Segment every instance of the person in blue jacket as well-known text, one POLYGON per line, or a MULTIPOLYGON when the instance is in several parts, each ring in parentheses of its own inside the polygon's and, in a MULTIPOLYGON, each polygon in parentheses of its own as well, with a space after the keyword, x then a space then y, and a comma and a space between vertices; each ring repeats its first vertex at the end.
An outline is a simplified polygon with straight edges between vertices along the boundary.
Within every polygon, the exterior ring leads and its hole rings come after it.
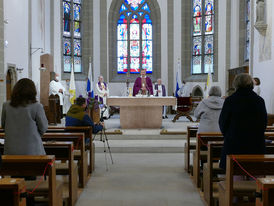
POLYGON ((94 135, 95 134, 98 133, 98 132, 103 130, 104 123, 95 124, 94 123, 86 111, 86 107, 87 107, 86 103, 86 99, 82 97, 78 97, 75 104, 71 106, 66 116, 66 126, 92 126, 94 135))

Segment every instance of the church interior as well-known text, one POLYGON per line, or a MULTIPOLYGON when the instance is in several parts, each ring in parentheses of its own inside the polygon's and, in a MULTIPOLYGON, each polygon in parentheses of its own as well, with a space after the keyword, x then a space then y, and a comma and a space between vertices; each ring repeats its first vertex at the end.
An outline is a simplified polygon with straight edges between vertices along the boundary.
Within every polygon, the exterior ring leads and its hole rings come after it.
POLYGON ((14 0, 0 0, 0 114, 4 113, 4 102, 12 100, 13 89, 18 81, 27 78, 32 80, 37 91, 36 100, 43 106, 48 122, 48 129, 41 136, 46 153, 39 161, 22 154, 22 159, 3 154, 7 132, 3 125, 4 120, 2 115, 0 131, 0 152, 3 158, 0 167, 0 191, 4 191, 0 199, 0 205, 46 205, 57 206, 61 205, 80 206, 140 206, 155 205, 159 206, 240 205, 248 202, 252 205, 273 205, 274 200, 270 198, 274 190, 274 182, 272 178, 259 178, 273 175, 269 168, 274 168, 274 158, 271 154, 271 143, 274 138, 274 63, 273 14, 274 5, 273 0, 14 0), (194 111, 210 94, 210 87, 220 87, 220 95, 224 100, 235 93, 233 80, 240 74, 248 74, 253 78, 258 78, 260 89, 258 95, 264 102, 268 119, 264 134, 268 141, 266 157, 257 156, 254 161, 251 154, 248 158, 226 156, 226 170, 220 169, 218 165, 224 141, 222 131, 198 133, 199 119, 194 111), (76 128, 66 122, 78 97, 97 100, 87 113, 95 124, 102 125, 100 131, 95 135, 93 129, 86 125, 76 128), (247 180, 257 179, 240 184, 234 176, 239 176, 246 172, 247 180), (27 184, 26 176, 48 176, 27 184), (56 93, 52 92, 51 84, 56 82, 60 85, 56 93), (14 200, 13 204, 3 201, 4 195, 14 200), (11 177, 24 175, 23 179, 11 177), (139 77, 140 87, 136 90, 139 77), (34 202, 27 202, 30 197, 34 202))

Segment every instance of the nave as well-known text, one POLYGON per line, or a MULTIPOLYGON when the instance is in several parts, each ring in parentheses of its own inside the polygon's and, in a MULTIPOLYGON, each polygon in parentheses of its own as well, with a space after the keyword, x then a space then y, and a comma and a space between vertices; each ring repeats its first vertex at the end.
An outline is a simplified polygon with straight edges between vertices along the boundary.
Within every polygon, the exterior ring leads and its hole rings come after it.
POLYGON ((96 167, 95 171, 78 200, 76 206, 88 206, 92 205, 101 206, 149 206, 200 206, 204 205, 188 174, 183 169, 183 153, 113 153, 114 165, 109 165, 109 171, 106 172, 104 154, 102 153, 96 155, 96 167))

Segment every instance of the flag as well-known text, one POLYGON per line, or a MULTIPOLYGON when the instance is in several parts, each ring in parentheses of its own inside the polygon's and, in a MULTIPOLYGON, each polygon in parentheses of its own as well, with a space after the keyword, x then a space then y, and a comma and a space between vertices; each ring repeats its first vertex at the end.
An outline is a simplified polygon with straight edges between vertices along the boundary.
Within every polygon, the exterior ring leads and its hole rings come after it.
POLYGON ((76 89, 74 75, 74 68, 73 66, 71 70, 70 83, 69 88, 70 100, 71 104, 74 104, 74 100, 76 99, 76 89))
POLYGON ((89 97, 94 98, 94 94, 93 83, 92 72, 92 68, 91 68, 92 66, 90 62, 89 64, 89 68, 87 81, 87 85, 86 90, 88 98, 89 97))
POLYGON ((178 93, 177 95, 179 89, 180 89, 182 85, 181 76, 181 68, 180 61, 178 61, 178 64, 176 76, 176 84, 175 97, 178 97, 178 93))
POLYGON ((208 72, 207 81, 205 87, 205 96, 206 98, 210 95, 208 95, 209 90, 212 85, 212 78, 211 67, 208 68, 208 72))

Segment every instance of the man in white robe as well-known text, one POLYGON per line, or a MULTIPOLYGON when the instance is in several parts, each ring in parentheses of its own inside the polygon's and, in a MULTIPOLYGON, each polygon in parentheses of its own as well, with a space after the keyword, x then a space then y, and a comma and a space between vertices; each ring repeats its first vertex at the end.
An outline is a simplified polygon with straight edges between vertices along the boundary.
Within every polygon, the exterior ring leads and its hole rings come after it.
POLYGON ((179 89, 177 93, 179 97, 190 97, 190 93, 191 93, 188 83, 187 85, 185 81, 183 81, 182 87, 179 89))
POLYGON ((63 114, 64 95, 66 91, 65 87, 61 84, 59 77, 59 76, 56 72, 55 77, 55 79, 50 82, 49 87, 49 95, 54 94, 52 95, 56 95, 56 93, 59 97, 60 103, 62 114, 63 114))
POLYGON ((103 108, 102 109, 100 105, 100 115, 103 109, 104 111, 103 116, 105 119, 109 118, 109 110, 107 106, 106 105, 106 100, 109 94, 109 91, 107 83, 104 82, 103 76, 99 76, 98 81, 98 82, 95 87, 95 92, 96 94, 95 98, 102 104, 103 104, 103 108))

